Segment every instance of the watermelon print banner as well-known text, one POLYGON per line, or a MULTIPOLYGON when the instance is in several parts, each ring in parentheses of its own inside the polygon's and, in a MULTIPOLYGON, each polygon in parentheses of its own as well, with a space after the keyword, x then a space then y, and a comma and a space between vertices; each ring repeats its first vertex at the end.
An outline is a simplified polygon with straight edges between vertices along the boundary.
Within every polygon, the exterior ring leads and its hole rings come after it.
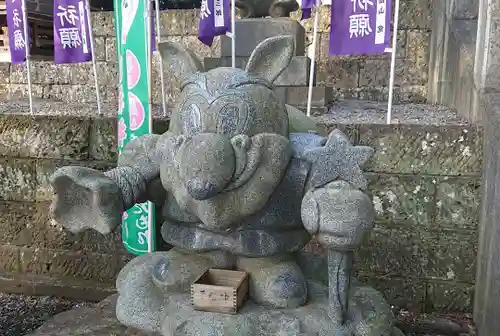
MULTIPOLYGON (((143 0, 115 0, 115 25, 117 40, 117 49, 119 69, 119 100, 118 123, 118 150, 120 154, 128 142, 139 136, 151 133, 152 129, 152 119, 150 107, 150 64, 152 45, 151 32, 151 16, 147 14, 152 8, 143 0), (150 36, 149 40, 144 36, 150 36)), ((122 239, 125 247, 132 253, 138 255, 144 254, 155 250, 154 223, 155 225, 154 206, 150 201, 142 204, 138 204, 123 214, 122 231, 122 239), (151 236, 151 247, 148 243, 148 236, 151 236), (148 233, 150 228, 153 234, 148 233)))

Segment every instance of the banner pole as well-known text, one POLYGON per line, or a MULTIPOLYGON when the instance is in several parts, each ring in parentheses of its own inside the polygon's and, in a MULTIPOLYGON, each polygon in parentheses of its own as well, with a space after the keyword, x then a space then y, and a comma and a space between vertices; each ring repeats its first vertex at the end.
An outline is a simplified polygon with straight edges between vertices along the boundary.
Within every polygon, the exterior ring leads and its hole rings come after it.
POLYGON ((30 43, 29 39, 30 33, 29 35, 28 17, 27 13, 26 0, 22 0, 21 4, 22 8, 23 22, 24 33, 25 47, 25 61, 27 72, 28 89, 29 101, 30 114, 34 113, 33 109, 32 86, 31 80, 30 57, 30 43))
POLYGON ((312 50, 310 70, 309 77, 308 98, 307 105, 307 116, 310 117, 311 115, 312 95, 315 67, 316 51, 317 39, 319 20, 319 9, 320 1, 318 0, 316 2, 314 14, 313 38, 312 43, 312 50))
POLYGON ((87 17, 89 36, 91 52, 92 65, 94 74, 94 80, 96 93, 96 97, 98 108, 98 112, 99 116, 102 116, 101 104, 101 100, 99 86, 96 63, 95 54, 94 38, 93 33, 91 13, 90 9, 89 0, 86 0, 85 5, 85 10, 87 14, 87 17))
MULTIPOLYGON (((164 68, 162 60, 160 59, 159 65, 160 71, 160 77, 162 93, 162 99, 163 117, 167 117, 167 101, 165 84, 164 73, 164 68)), ((161 30, 160 19, 161 21, 160 12, 160 7, 159 0, 155 0, 155 4, 156 28, 156 32, 157 36, 156 40, 158 45, 159 42, 161 42, 161 33, 160 28, 161 30)))
POLYGON ((231 50, 231 57, 232 67, 235 68, 236 66, 236 55, 235 57, 236 52, 236 48, 235 39, 236 35, 235 33, 235 29, 236 11, 235 0, 231 0, 231 33, 232 33, 231 37, 232 41, 231 50))
POLYGON ((387 120, 387 124, 391 124, 392 118, 393 93, 394 89, 395 72, 395 68, 397 45, 397 40, 399 21, 399 14, 400 0, 395 0, 394 15, 394 22, 392 42, 391 60, 390 71, 389 89, 388 100, 387 120))
MULTIPOLYGON (((152 127, 152 116, 151 118, 152 110, 151 96, 152 80, 152 40, 152 16, 152 2, 148 1, 147 5, 145 7, 146 13, 145 18, 146 22, 145 27, 146 34, 145 39, 150 42, 146 44, 147 68, 148 102, 148 108, 150 117, 148 118, 149 128, 151 131, 152 127)), ((152 213, 154 210, 152 202, 148 201, 147 204, 148 209, 147 242, 148 247, 147 250, 148 253, 152 253, 154 249, 153 248, 153 218, 152 213)), ((159 34, 159 29, 157 29, 157 33, 159 34)), ((157 23, 159 27, 159 20, 157 23)), ((157 9, 157 13, 159 13, 157 9)), ((163 88, 163 82, 162 85, 163 88)))

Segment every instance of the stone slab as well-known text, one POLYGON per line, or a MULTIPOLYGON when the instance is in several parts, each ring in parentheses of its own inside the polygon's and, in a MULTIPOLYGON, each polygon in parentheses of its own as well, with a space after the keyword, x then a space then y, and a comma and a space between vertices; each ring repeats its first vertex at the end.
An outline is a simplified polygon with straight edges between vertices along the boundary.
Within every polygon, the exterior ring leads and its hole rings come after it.
MULTIPOLYGON (((60 279, 48 276, 28 274, 22 274, 0 270, 0 288, 4 293, 19 294, 30 296, 50 296, 63 297, 76 300, 95 301, 99 301, 104 299, 110 295, 116 292, 114 283, 104 283, 96 281, 89 281, 74 279, 60 279)), ((2 262, 2 247, 0 247, 0 263, 2 262)), ((20 259, 17 254, 16 260, 20 259)))
MULTIPOLYGON (((444 311, 448 311, 456 313, 470 313, 473 307, 474 287, 473 285, 465 283, 452 283, 434 282, 430 281, 427 286, 427 302, 426 311, 436 311, 440 312, 444 311)), ((489 333, 479 334, 477 335, 494 335, 489 333)))
MULTIPOLYGON (((36 331, 26 336, 66 336, 70 333, 74 336, 84 336, 88 335, 99 336, 161 336, 157 333, 150 333, 138 330, 134 328, 128 328, 122 325, 118 320, 115 315, 117 296, 113 295, 93 307, 86 307, 76 308, 59 314, 52 318, 36 331)), ((402 332, 395 327, 390 336, 403 336, 402 332)))
POLYGON ((442 175, 452 176, 457 175, 480 176, 483 167, 482 130, 474 126, 460 126, 462 125, 444 127, 424 125, 372 125, 366 124, 360 126, 359 131, 360 144, 370 146, 375 149, 375 154, 366 165, 365 170, 372 172, 442 175))
POLYGON ((500 215, 499 199, 500 191, 500 93, 488 93, 484 98, 485 117, 488 121, 485 125, 484 157, 485 161, 483 177, 484 184, 482 204, 480 211, 479 240, 477 263, 478 267, 476 277, 474 311, 474 317, 478 330, 478 335, 495 335, 500 333, 500 320, 497 313, 500 309, 500 277, 500 227, 497 222, 500 215))
POLYGON ((20 253, 20 263, 21 273, 27 273, 52 277, 56 279, 92 280, 97 282, 108 283, 114 283, 117 275, 123 266, 130 260, 132 256, 121 254, 110 254, 81 251, 68 251, 52 249, 26 248, 21 248, 20 253))
POLYGON ((20 267, 19 262, 19 247, 8 245, 0 245, 0 273, 11 272, 19 272, 20 267))
POLYGON ((93 307, 83 307, 64 312, 57 315, 47 322, 40 328, 27 336, 53 336, 80 335, 107 336, 111 335, 120 336, 154 336, 154 334, 141 332, 124 326, 118 321, 115 315, 116 294, 103 301, 93 307))
MULTIPOLYGON (((88 157, 89 135, 89 129, 90 125, 89 120, 72 117, 61 117, 39 116, 4 114, 10 109, 22 112, 19 105, 14 103, 7 109, 1 109, 8 104, 8 102, 0 103, 0 150, 3 156, 39 158, 67 158, 80 159, 88 157)), ((61 105, 61 111, 65 111, 64 105, 61 105)))
POLYGON ((0 198, 4 200, 19 201, 33 201, 36 185, 35 161, 31 159, 27 159, 2 156, 4 157, 0 157, 0 181, 2 181, 0 192, 0 198))
MULTIPOLYGON (((236 56, 240 57, 249 57, 255 48, 259 43, 267 38, 282 35, 291 35, 295 36, 296 44, 296 56, 301 56, 305 55, 305 29, 300 23, 295 20, 288 18, 256 18, 252 19, 245 19, 237 20, 235 24, 235 32, 237 37, 236 42, 236 56)), ((226 36, 221 36, 221 57, 231 57, 232 53, 232 40, 226 36)))
MULTIPOLYGON (((311 61, 309 57, 305 56, 295 56, 289 65, 279 77, 272 83, 276 86, 307 86, 309 82, 309 74, 311 61)), ((219 58, 205 58, 204 62, 206 71, 218 67, 231 67, 231 57, 223 57, 219 58)), ((248 57, 236 57, 236 67, 244 69, 248 61, 248 57)), ((312 84, 315 85, 315 78, 312 84)))
MULTIPOLYGON (((285 87, 286 91, 286 103, 293 106, 303 109, 307 107, 308 95, 308 86, 302 86, 300 87, 285 87)), ((312 94, 312 107, 323 108, 332 101, 332 89, 327 87, 313 87, 312 94)))

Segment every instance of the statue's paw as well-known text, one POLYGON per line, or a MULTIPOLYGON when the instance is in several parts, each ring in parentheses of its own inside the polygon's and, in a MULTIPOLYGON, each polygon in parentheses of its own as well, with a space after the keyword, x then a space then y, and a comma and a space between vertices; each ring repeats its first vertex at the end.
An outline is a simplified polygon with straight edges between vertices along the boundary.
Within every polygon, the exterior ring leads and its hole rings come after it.
POLYGON ((94 229, 102 234, 106 234, 114 230, 117 225, 121 222, 121 211, 123 208, 123 203, 120 189, 114 181, 101 172, 90 168, 75 166, 67 166, 59 169, 51 176, 50 181, 55 194, 50 210, 53 219, 71 232, 78 232, 89 228, 94 229))
POLYGON ((240 258, 238 261, 238 269, 244 270, 250 274, 250 297, 257 303, 275 308, 295 308, 305 304, 307 297, 307 284, 301 270, 294 261, 282 261, 271 258, 240 258))

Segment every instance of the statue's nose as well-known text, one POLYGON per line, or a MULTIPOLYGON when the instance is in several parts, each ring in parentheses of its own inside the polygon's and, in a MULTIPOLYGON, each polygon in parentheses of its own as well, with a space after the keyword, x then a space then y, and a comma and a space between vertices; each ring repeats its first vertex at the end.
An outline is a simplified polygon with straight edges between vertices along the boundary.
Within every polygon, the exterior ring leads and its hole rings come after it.
POLYGON ((197 200, 205 200, 215 196, 221 191, 213 184, 209 182, 202 181, 201 179, 193 179, 188 181, 186 186, 187 190, 191 197, 197 200))

